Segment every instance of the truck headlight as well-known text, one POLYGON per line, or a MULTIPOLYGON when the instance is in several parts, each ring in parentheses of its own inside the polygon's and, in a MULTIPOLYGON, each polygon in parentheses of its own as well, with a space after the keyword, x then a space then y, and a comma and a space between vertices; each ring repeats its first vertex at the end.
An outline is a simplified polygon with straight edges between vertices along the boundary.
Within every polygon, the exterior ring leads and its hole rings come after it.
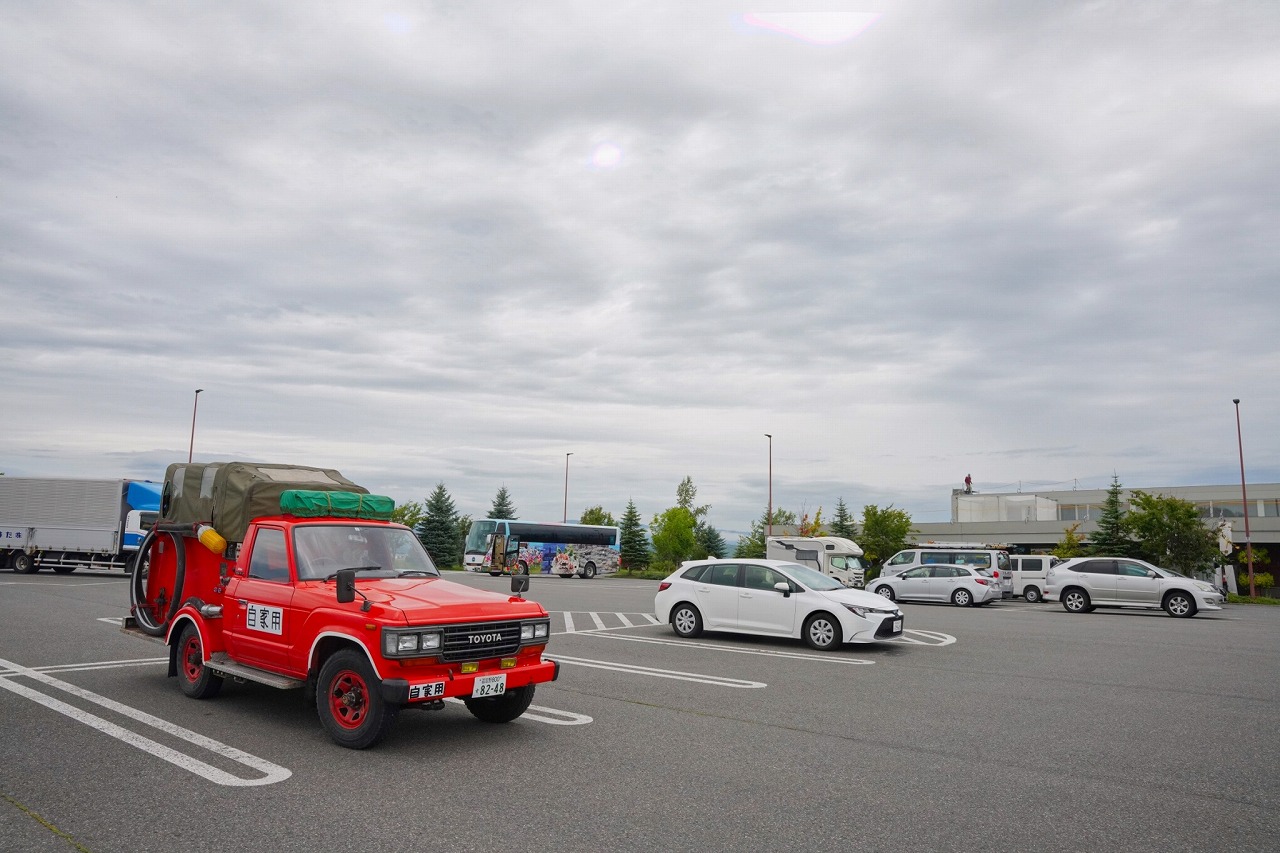
POLYGON ((385 631, 383 635, 383 653, 389 657, 406 657, 418 655, 435 654, 442 648, 442 636, 439 631, 401 630, 385 631))
POLYGON ((542 639, 546 639, 549 635, 549 622, 529 622, 521 624, 521 642, 527 642, 542 639))

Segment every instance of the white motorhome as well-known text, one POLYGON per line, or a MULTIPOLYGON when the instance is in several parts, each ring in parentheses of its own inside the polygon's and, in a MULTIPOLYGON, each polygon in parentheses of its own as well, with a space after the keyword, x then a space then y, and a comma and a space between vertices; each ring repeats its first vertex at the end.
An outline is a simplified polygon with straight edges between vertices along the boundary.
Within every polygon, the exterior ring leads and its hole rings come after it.
POLYGON ((864 585, 866 566, 862 559, 863 551, 858 545, 849 539, 828 536, 812 537, 766 537, 766 558, 793 562, 813 568, 839 581, 846 587, 862 589, 864 585))

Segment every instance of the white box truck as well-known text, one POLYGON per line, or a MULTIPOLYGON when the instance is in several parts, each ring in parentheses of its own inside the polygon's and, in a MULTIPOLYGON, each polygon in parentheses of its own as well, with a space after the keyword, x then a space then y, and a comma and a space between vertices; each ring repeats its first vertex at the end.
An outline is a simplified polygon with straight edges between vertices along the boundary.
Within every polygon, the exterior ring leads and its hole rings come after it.
POLYGON ((0 476, 0 565, 27 574, 49 565, 57 573, 69 573, 79 567, 127 570, 145 531, 157 518, 160 501, 160 484, 118 479, 27 478, 0 476))
POLYGON ((863 551, 857 544, 846 538, 829 536, 809 537, 784 536, 766 538, 766 558, 794 562, 811 567, 839 581, 847 587, 861 589, 864 585, 866 567, 862 559, 863 551))

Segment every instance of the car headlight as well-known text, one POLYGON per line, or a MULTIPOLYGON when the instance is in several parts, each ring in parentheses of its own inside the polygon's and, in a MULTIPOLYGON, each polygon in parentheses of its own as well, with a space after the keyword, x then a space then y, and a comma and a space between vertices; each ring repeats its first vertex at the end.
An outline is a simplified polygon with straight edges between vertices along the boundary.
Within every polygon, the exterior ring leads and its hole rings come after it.
POLYGON ((865 618, 876 616, 883 616, 892 615, 897 612, 893 610, 888 610, 850 604, 843 605, 849 610, 860 617, 865 618))
POLYGON ((1219 592, 1217 588, 1206 582, 1199 581, 1194 584, 1197 588, 1205 592, 1219 592))

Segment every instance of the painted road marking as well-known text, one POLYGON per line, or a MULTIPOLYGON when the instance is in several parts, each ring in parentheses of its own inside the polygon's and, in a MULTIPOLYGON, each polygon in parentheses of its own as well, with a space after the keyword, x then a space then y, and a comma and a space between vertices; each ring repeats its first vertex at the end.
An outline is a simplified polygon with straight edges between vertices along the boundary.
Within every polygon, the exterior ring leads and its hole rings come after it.
MULTIPOLYGON (((585 725, 594 721, 590 716, 537 705, 530 705, 528 710, 524 713, 520 719, 531 719, 554 725, 585 725)), ((464 704, 462 699, 454 697, 447 697, 444 701, 459 704, 464 704)))
POLYGON ((630 674, 634 674, 737 688, 765 688, 766 683, 679 671, 653 668, 622 663, 570 657, 554 654, 551 659, 564 663, 592 668, 610 670, 630 674))
MULTIPOLYGON (((870 665, 876 662, 872 660, 845 657, 828 653, 816 653, 794 652, 754 648, 739 648, 697 641, 640 637, 607 633, 593 634, 611 639, 675 646, 686 648, 699 648, 725 652, 792 659, 809 660, 827 663, 837 663, 849 665, 870 665)), ((553 657, 563 659, 553 653, 553 657)))
MULTIPOLYGON (((168 657, 90 663, 57 665, 31 668, 32 671, 45 673, 54 672, 64 673, 68 672, 89 671, 123 667, 168 664, 168 657)), ((563 710, 542 706, 530 705, 523 717, 554 725, 582 725, 594 722, 592 717, 563 710)), ((4 662, 0 660, 0 682, 6 676, 24 673, 18 671, 10 671, 4 666, 4 662)), ((456 701, 461 703, 460 699, 449 698, 445 701, 456 701)), ((106 618, 100 621, 111 621, 106 618)))
POLYGON ((655 625, 660 624, 654 615, 647 613, 639 613, 580 611, 550 611, 551 616, 558 614, 563 617, 565 625, 563 632, 553 631, 553 633, 589 633, 621 630, 638 626, 631 617, 640 617, 649 625, 655 625), (574 617, 574 613, 585 613, 594 625, 594 628, 577 628, 578 623, 574 617), (619 624, 613 626, 607 625, 605 617, 609 617, 609 621, 616 619, 619 624))
POLYGON ((943 646, 953 644, 957 641, 955 637, 944 633, 909 629, 904 629, 903 635, 892 642, 932 646, 943 646), (912 637, 906 636, 908 634, 917 635, 912 637))
POLYGON ((55 678, 39 671, 0 659, 0 687, 22 696, 219 785, 240 787, 269 785, 287 779, 293 774, 290 770, 159 718, 55 678), (233 775, 88 712, 82 710, 13 680, 17 676, 28 678, 113 711, 261 773, 261 777, 248 779, 233 775))

